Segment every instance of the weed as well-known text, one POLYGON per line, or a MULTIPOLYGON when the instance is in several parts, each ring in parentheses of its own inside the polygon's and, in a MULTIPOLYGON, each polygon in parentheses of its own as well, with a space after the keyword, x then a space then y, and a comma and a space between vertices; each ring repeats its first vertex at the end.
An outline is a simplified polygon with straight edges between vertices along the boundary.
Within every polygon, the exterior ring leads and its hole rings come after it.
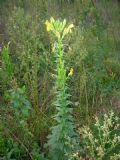
POLYGON ((70 96, 68 93, 69 88, 67 85, 67 81, 73 74, 73 69, 72 67, 69 73, 67 77, 67 75, 65 67, 64 53, 63 42, 64 37, 68 34, 72 32, 73 24, 72 24, 67 27, 66 25, 66 21, 65 19, 62 23, 58 20, 56 21, 52 18, 51 17, 50 21, 51 22, 47 21, 46 22, 47 31, 51 31, 56 38, 56 42, 57 41, 54 46, 55 47, 56 46, 54 54, 55 54, 56 60, 56 70, 55 74, 56 80, 55 84, 56 94, 56 99, 54 103, 57 112, 56 113, 54 117, 54 120, 55 118, 57 124, 51 128, 52 132, 51 135, 48 136, 48 141, 47 146, 49 146, 49 153, 52 160, 56 160, 67 159, 67 157, 70 155, 68 154, 72 154, 74 146, 76 145, 76 135, 74 130, 75 128, 72 115, 71 113, 72 113, 71 101, 68 100, 70 96))

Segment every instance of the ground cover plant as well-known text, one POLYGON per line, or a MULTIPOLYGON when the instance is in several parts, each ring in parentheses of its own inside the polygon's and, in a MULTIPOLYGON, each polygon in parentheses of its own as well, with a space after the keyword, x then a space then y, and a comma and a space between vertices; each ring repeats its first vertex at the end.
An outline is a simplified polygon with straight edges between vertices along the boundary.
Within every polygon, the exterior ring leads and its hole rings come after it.
POLYGON ((119 33, 119 11, 120 2, 117 0, 103 0, 99 1, 91 0, 52 0, 48 1, 38 0, 10 0, 1 0, 0 3, 0 159, 3 160, 64 160, 120 160, 120 70, 119 44, 120 40, 119 33))

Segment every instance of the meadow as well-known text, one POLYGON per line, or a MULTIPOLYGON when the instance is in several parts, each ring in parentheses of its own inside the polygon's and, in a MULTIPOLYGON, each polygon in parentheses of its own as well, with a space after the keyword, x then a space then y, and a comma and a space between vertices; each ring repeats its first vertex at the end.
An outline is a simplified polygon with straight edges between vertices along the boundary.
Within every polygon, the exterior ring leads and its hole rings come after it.
POLYGON ((120 160, 120 29, 120 1, 118 0, 36 0, 0 0, 0 160, 120 160))

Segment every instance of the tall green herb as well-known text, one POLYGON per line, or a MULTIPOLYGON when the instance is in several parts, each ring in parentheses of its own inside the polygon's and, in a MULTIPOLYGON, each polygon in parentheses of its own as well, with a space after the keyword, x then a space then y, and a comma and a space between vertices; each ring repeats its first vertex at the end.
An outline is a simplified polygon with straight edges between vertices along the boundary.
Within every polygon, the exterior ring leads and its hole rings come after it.
POLYGON ((62 22, 58 20, 56 21, 52 18, 51 17, 50 22, 46 20, 47 31, 50 31, 55 35, 56 41, 55 45, 54 43, 53 51, 55 51, 56 63, 56 70, 55 74, 56 78, 55 83, 56 95, 56 99, 54 103, 57 112, 54 118, 56 121, 56 126, 55 126, 51 128, 52 132, 48 137, 48 141, 47 146, 49 146, 50 158, 53 160, 67 160, 69 155, 72 155, 72 151, 75 146, 76 142, 75 136, 76 136, 75 132, 74 131, 75 126, 73 122, 73 118, 71 114, 72 113, 71 102, 72 101, 69 101, 70 94, 68 92, 69 87, 67 85, 67 81, 69 78, 73 73, 73 69, 71 69, 67 77, 64 57, 64 49, 63 40, 66 35, 71 32, 72 27, 73 29, 73 24, 72 24, 67 27, 66 26, 66 20, 65 20, 62 22))
POLYGON ((9 43, 5 46, 4 46, 1 52, 1 57, 0 55, 1 59, 0 74, 0 93, 1 95, 5 93, 5 91, 9 89, 10 86, 11 88, 11 83, 14 76, 13 64, 11 59, 10 54, 9 43))
POLYGON ((5 75, 11 79, 12 79, 13 75, 13 63, 12 65, 10 55, 9 46, 9 42, 7 46, 4 46, 3 50, 2 51, 2 65, 3 71, 7 74, 5 75))

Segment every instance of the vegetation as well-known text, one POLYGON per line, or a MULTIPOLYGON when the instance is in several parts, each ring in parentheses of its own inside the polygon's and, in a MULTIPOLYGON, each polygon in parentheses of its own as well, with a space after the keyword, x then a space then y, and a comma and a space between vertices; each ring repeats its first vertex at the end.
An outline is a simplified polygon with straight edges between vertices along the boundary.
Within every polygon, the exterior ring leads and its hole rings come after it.
POLYGON ((120 40, 119 33, 119 1, 105 0, 98 1, 92 0, 54 0, 50 1, 44 0, 10 0, 1 0, 0 3, 0 92, 0 160, 7 160, 60 160, 119 160, 120 158, 120 76, 120 67, 119 44, 120 40))

